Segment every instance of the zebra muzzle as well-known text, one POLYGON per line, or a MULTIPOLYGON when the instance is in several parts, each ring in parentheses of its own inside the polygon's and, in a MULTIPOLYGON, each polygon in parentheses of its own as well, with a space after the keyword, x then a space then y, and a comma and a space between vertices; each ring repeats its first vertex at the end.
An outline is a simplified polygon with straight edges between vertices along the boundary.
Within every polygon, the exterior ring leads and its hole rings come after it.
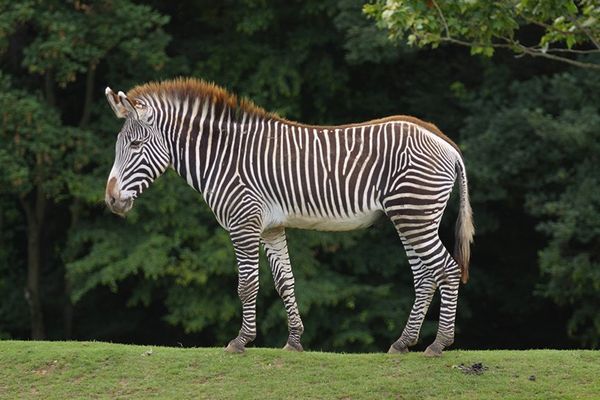
POLYGON ((114 213, 118 215, 123 216, 132 208, 134 199, 133 197, 122 198, 122 194, 118 187, 117 183, 116 178, 112 177, 108 182, 105 197, 105 201, 108 208, 114 213))
POLYGON ((133 199, 128 199, 124 200, 114 199, 114 198, 110 200, 114 202, 113 203, 109 205, 109 209, 114 213, 121 216, 125 216, 126 213, 131 210, 131 209, 133 205, 133 199))

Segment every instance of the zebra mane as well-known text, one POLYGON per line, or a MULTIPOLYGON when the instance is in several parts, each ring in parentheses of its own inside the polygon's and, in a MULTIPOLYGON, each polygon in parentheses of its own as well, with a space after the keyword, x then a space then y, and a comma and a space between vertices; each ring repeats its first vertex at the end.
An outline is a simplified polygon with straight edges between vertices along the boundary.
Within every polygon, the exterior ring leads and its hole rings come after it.
POLYGON ((261 117, 284 120, 275 113, 268 112, 254 103, 250 100, 245 98, 239 98, 222 87, 210 82, 200 79, 188 77, 188 78, 181 77, 173 79, 157 82, 155 81, 136 86, 127 93, 128 97, 134 98, 153 97, 163 97, 169 99, 177 100, 194 99, 198 98, 202 102, 206 101, 216 106, 218 111, 222 111, 225 108, 230 110, 235 114, 246 113, 252 115, 257 115, 261 117))
POLYGON ((435 125, 412 116, 398 115, 362 122, 334 126, 324 125, 310 125, 288 120, 272 112, 267 111, 246 98, 239 98, 222 87, 210 82, 195 78, 187 77, 182 77, 158 82, 151 82, 139 85, 130 90, 127 95, 132 98, 155 97, 182 101, 186 99, 198 99, 202 102, 206 101, 216 106, 217 112, 221 112, 224 109, 230 110, 234 116, 240 116, 244 113, 254 116, 277 120, 292 125, 310 128, 329 129, 340 129, 348 127, 397 121, 402 121, 418 125, 446 141, 460 153, 459 147, 435 125))

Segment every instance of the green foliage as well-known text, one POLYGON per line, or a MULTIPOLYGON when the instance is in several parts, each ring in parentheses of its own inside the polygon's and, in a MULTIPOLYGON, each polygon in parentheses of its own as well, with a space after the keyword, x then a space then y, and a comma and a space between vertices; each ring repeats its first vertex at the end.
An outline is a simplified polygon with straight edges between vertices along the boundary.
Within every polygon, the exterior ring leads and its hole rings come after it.
POLYGON ((339 11, 334 18, 334 22, 338 30, 345 33, 345 40, 343 46, 346 52, 346 59, 351 63, 358 63, 365 62, 378 63, 391 62, 397 60, 401 53, 388 39, 384 31, 380 30, 369 21, 364 14, 357 12, 364 2, 361 0, 340 0, 338 3, 339 11))
POLYGON ((46 2, 45 7, 38 7, 30 22, 39 33, 24 51, 23 65, 33 74, 43 74, 47 71, 52 71, 58 84, 63 86, 76 80, 78 74, 84 73, 93 68, 106 58, 108 53, 117 49, 123 52, 124 59, 134 62, 140 62, 140 58, 147 58, 147 63, 159 71, 166 61, 166 55, 160 51, 153 51, 149 44, 158 42, 166 45, 166 36, 159 28, 168 22, 168 17, 160 15, 147 6, 135 4, 127 0, 93 2, 91 3, 54 1, 46 2), (151 37, 146 40, 148 33, 151 37))
MULTIPOLYGON (((12 271, 25 270, 22 276, 6 275, 6 280, 0 280, 0 288, 7 298, 18 298, 19 286, 11 287, 8 283, 27 284, 26 297, 30 308, 33 335, 45 337, 42 294, 61 295, 70 291, 70 283, 60 279, 62 266, 57 260, 71 258, 68 252, 58 255, 54 252, 62 246, 70 229, 75 229, 81 215, 90 211, 84 208, 97 203, 100 184, 96 167, 106 153, 101 138, 93 134, 91 128, 102 129, 91 122, 97 67, 113 70, 123 67, 102 64, 112 52, 120 55, 120 62, 135 62, 138 67, 160 69, 167 59, 163 50, 167 37, 159 28, 169 20, 147 7, 136 5, 128 1, 105 1, 88 4, 77 1, 14 2, 2 1, 0 5, 0 58, 2 62, 0 73, 0 104, 2 111, 0 122, 0 202, 4 206, 0 211, 0 220, 10 218, 14 231, 21 232, 20 240, 26 244, 18 257, 8 258, 12 271), (86 78, 83 88, 80 83, 82 73, 86 78), (39 89, 40 79, 43 75, 43 91, 39 89)), ((10 245, 1 242, 0 255, 11 257, 10 245)), ((11 314, 3 312, 2 317, 11 314)))
POLYGON ((473 112, 462 134, 466 156, 474 183, 474 202, 511 204, 537 219, 537 229, 548 237, 548 241, 539 251, 539 262, 546 281, 539 286, 539 292, 561 304, 573 306, 568 333, 589 345, 598 346, 600 337, 599 300, 597 295, 600 287, 600 216, 600 194, 597 170, 600 138, 600 78, 597 74, 581 71, 538 78, 505 86, 502 73, 495 69, 481 91, 470 98, 468 105, 473 112))
POLYGON ((0 2, 0 52, 4 52, 8 45, 10 35, 23 23, 31 18, 35 12, 34 3, 33 1, 24 1, 14 2, 6 0, 0 2))
POLYGON ((130 299, 130 305, 143 304, 148 305, 158 289, 165 286, 169 288, 165 301, 171 312, 166 320, 175 324, 183 324, 187 331, 199 331, 209 323, 221 321, 225 324, 235 316, 235 312, 230 312, 228 318, 223 318, 221 308, 232 309, 237 299, 235 290, 224 293, 223 286, 235 289, 235 259, 226 232, 219 228, 209 209, 201 203, 200 196, 182 182, 180 178, 171 174, 160 179, 138 202, 126 220, 110 215, 99 215, 97 220, 74 233, 69 246, 88 251, 80 251, 76 260, 66 265, 75 288, 73 296, 76 301, 97 285, 105 285, 116 291, 120 282, 132 276, 140 280, 140 284, 133 292, 130 299), (187 294, 184 302, 180 301, 182 294, 187 294), (185 290, 192 286, 195 290, 185 290))
POLYGON ((377 20, 379 25, 388 30, 391 38, 412 45, 436 47, 443 42, 447 42, 469 46, 472 54, 494 55, 494 49, 500 47, 509 48, 517 54, 545 57, 581 66, 600 68, 597 63, 574 63, 568 58, 563 56, 565 50, 573 50, 575 46, 590 45, 596 48, 592 52, 600 52, 600 10, 595 0, 570 0, 550 1, 528 0, 513 1, 455 0, 426 1, 412 0, 380 0, 364 6, 366 13, 377 20), (519 39, 518 31, 520 27, 528 24, 536 26, 543 32, 533 46, 519 39))
POLYGON ((63 126, 56 110, 48 107, 39 94, 35 97, 22 90, 14 89, 6 76, 0 75, 0 107, 3 111, 0 129, 0 167, 4 172, 0 178, 0 192, 13 194, 22 198, 32 191, 34 187, 40 187, 46 195, 58 200, 64 196, 72 171, 80 170, 89 163, 94 154, 91 144, 94 143, 93 136, 87 131, 75 128, 63 126))

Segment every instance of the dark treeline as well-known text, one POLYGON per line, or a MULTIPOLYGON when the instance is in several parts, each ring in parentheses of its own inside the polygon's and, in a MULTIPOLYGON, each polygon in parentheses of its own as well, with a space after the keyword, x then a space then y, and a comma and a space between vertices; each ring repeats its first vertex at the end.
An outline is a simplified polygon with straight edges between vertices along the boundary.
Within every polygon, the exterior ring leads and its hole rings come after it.
MULTIPOLYGON (((126 91, 138 83, 180 76, 201 77, 251 99, 264 108, 291 119, 318 124, 344 123, 406 113, 435 123, 461 146, 466 162, 477 229, 469 283, 460 290, 455 348, 489 348, 596 347, 600 342, 600 157, 600 73, 545 60, 518 58, 500 51, 491 59, 470 56, 468 49, 446 46, 430 51, 395 45, 363 15, 361 0, 145 2, 117 0, 103 2, 0 2, 0 338, 75 339, 190 346, 221 346, 237 333, 242 314, 236 291, 236 266, 229 240, 199 196, 173 173, 168 173, 141 197, 126 220, 110 214, 103 205, 105 181, 112 164, 115 137, 120 127, 104 98, 104 87, 126 91)), ((389 221, 381 221, 367 230, 345 233, 290 231, 288 241, 297 284, 297 296, 306 331, 302 341, 306 349, 342 351, 384 351, 400 334, 413 301, 412 277, 400 242, 389 221)), ((286 315, 262 258, 256 345, 280 347, 287 336, 286 315)), ((435 301, 422 330, 421 343, 431 342, 436 332, 437 308, 435 301)), ((456 197, 441 226, 446 246, 452 248, 456 197)))

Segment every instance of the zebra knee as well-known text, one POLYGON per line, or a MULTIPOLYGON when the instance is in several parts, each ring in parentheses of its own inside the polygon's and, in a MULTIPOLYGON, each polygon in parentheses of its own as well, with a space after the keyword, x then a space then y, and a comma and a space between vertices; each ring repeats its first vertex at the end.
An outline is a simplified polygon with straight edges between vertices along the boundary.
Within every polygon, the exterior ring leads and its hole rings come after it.
POLYGON ((448 286, 453 288, 459 284, 461 277, 461 273, 460 269, 458 265, 453 259, 449 259, 447 262, 437 268, 434 273, 436 284, 440 289, 443 287, 448 287, 448 286))
POLYGON ((238 290, 238 293, 241 303, 244 304, 248 303, 253 300, 256 296, 254 296, 252 292, 244 290, 238 290))
POLYGON ((461 277, 461 272, 460 268, 457 263, 453 260, 451 260, 451 261, 447 266, 445 270, 446 274, 446 282, 451 285, 454 286, 459 284, 461 277))
POLYGON ((258 281, 254 282, 247 282, 241 281, 238 285, 238 295, 240 299, 243 304, 255 299, 258 291, 258 281))
POLYGON ((276 282, 276 289, 279 295, 284 301, 285 302, 289 296, 293 296, 294 294, 294 283, 293 278, 286 278, 279 282, 276 282))

